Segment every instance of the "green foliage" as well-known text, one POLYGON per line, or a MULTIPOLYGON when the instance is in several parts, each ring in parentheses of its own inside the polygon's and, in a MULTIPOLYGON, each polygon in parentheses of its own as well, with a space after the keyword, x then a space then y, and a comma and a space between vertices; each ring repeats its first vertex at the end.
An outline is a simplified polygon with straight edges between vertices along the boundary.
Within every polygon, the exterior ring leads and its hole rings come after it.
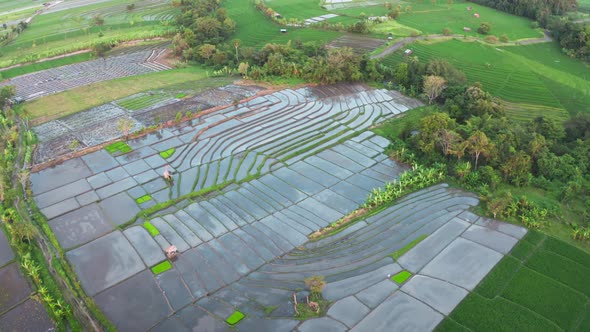
POLYGON ((164 151, 160 152, 160 156, 165 159, 166 159, 170 158, 175 152, 176 150, 175 148, 171 148, 164 151))
POLYGON ((172 264, 167 260, 164 261, 152 267, 151 268, 152 273, 156 275, 160 274, 171 269, 172 268, 172 264))
POLYGON ((323 276, 313 276, 306 278, 304 281, 305 285, 310 289, 312 293, 321 293, 326 284, 326 281, 325 281, 323 276))
POLYGON ((410 250, 427 237, 427 235, 423 234, 409 243, 405 245, 405 246, 389 255, 395 261, 396 261, 407 252, 410 250))
POLYGON ((484 22, 480 24, 477 30, 478 33, 481 34, 485 35, 489 34, 491 30, 491 26, 489 23, 485 22, 484 22))
POLYGON ((231 325, 235 325, 241 321, 245 316, 242 312, 238 311, 234 311, 226 320, 227 323, 231 325))
POLYGON ((145 203, 146 202, 152 200, 152 197, 148 194, 142 196, 137 198, 136 201, 139 204, 145 203))
POLYGON ((160 234, 159 230, 152 224, 148 221, 146 221, 143 223, 143 227, 150 233, 150 235, 154 237, 160 234))
POLYGON ((106 146, 105 150, 111 154, 123 154, 128 153, 132 151, 132 148, 125 142, 119 141, 106 146))
POLYGON ((146 93, 141 93, 137 95, 131 96, 118 101, 117 102, 118 105, 132 111, 135 111, 147 108, 155 105, 170 98, 170 94, 163 92, 151 92, 146 93))
POLYGON ((400 272, 391 277, 391 280, 397 283, 398 284, 402 284, 409 279, 412 275, 409 271, 405 270, 404 270, 400 272))
POLYGON ((306 303, 298 302, 296 306, 295 318, 299 320, 305 320, 313 318, 321 317, 326 315, 330 302, 324 299, 321 293, 313 292, 309 295, 309 301, 317 303, 319 310, 315 310, 310 306, 306 303))
POLYGON ((384 188, 377 188, 372 190, 364 206, 368 208, 388 204, 409 193, 432 185, 441 181, 445 176, 445 171, 438 167, 427 168, 414 164, 411 170, 406 171, 401 174, 398 179, 387 183, 384 188))

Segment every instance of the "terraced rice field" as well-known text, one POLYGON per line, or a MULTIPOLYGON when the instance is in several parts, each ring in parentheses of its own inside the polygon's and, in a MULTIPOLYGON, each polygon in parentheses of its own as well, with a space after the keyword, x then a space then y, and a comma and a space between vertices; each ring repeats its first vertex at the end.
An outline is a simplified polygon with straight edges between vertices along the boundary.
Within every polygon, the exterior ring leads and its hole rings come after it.
POLYGON ((142 331, 168 316, 170 309, 164 304, 168 295, 175 311, 194 308, 189 303, 201 298, 203 306, 208 300, 202 297, 265 262, 307 240, 306 235, 346 214, 361 203, 372 188, 394 178, 403 169, 381 153, 389 141, 369 133, 357 135, 376 122, 392 116, 418 104, 399 95, 363 87, 346 85, 281 91, 212 113, 184 126, 127 142, 132 152, 112 155, 102 150, 74 159, 32 175, 35 198, 72 262, 85 288, 120 329, 126 329, 131 323, 142 331), (153 239, 142 226, 133 226, 123 232, 115 229, 118 225, 123 226, 143 209, 195 192, 205 192, 232 183, 221 192, 179 201, 177 207, 147 218, 158 231, 153 239), (173 242, 187 259, 170 270, 157 275, 167 295, 157 291, 150 268, 163 261, 161 247, 173 242), (201 276, 188 282, 192 291, 179 289, 179 270, 195 276, 191 269, 196 260, 202 258, 201 276), (269 244, 286 239, 263 251, 264 259, 243 246, 241 241, 262 241, 269 244), (123 290, 112 287, 125 279, 142 289, 136 297, 120 296, 136 290, 123 290), (94 254, 111 259, 96 272, 86 269, 94 254), (148 314, 144 309, 141 319, 134 314, 140 304, 145 310, 143 295, 153 297, 148 314), (174 185, 168 185, 160 175, 166 164, 173 171, 174 185), (174 150, 165 160, 159 153, 174 150), (121 270, 119 258, 129 263, 121 270), (217 278, 214 271, 228 271, 217 278), (218 254, 230 261, 214 259, 218 254))
POLYGON ((0 67, 8 66, 12 64, 30 61, 87 48, 97 42, 99 32, 104 36, 99 39, 103 41, 114 40, 128 40, 162 36, 172 28, 168 23, 173 17, 176 10, 170 6, 170 1, 147 0, 136 3, 136 9, 127 12, 126 7, 130 2, 122 0, 113 0, 96 3, 83 3, 78 7, 76 2, 66 1, 52 8, 43 14, 36 17, 26 30, 14 41, 3 47, 3 56, 0 62, 0 67), (105 21, 103 26, 95 26, 92 20, 95 15, 103 17, 105 21))
POLYGON ((275 24, 256 9, 253 0, 225 0, 225 6, 230 17, 236 21, 236 32, 231 39, 239 39, 244 46, 261 47, 268 43, 285 43, 289 41, 301 40, 302 42, 313 41, 321 43, 327 42, 340 36, 339 32, 323 31, 307 28, 296 28, 288 27, 288 33, 284 34, 280 33, 281 26, 275 24))
POLYGON ((563 242, 536 232, 530 232, 498 265, 475 290, 474 293, 470 294, 438 329, 440 331, 452 331, 462 326, 472 330, 485 331, 496 331, 508 326, 516 330, 547 331, 573 330, 584 331, 590 328, 590 316, 586 308, 589 302, 590 289, 586 281, 590 267, 590 255, 563 242))
MULTIPOLYGON (((431 44, 415 43, 407 47, 414 51, 414 55, 423 61, 439 58, 446 59, 464 72, 470 82, 480 82, 490 93, 509 102, 508 112, 511 117, 518 120, 529 120, 540 114, 557 119, 563 120, 568 117, 568 112, 573 113, 590 109, 590 82, 587 77, 588 69, 583 63, 570 59, 555 50, 555 45, 548 43, 533 45, 497 48, 474 42, 464 42, 456 40, 431 44)), ((390 65, 403 60, 403 55, 399 52, 385 58, 384 62, 390 65)))

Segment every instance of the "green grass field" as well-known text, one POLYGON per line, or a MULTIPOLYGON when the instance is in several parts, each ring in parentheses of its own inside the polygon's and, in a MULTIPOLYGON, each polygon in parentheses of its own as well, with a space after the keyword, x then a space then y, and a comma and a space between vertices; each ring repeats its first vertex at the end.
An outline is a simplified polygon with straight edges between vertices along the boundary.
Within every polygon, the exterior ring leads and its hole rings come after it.
POLYGON ((7 79, 26 74, 39 71, 58 67, 75 63, 91 60, 96 57, 90 52, 87 53, 84 53, 42 62, 25 65, 1 71, 0 72, 0 77, 3 79, 7 79))
POLYGON ((285 43, 292 40, 327 42, 336 38, 342 34, 337 32, 316 30, 307 28, 294 28, 288 27, 288 33, 284 34, 280 33, 281 26, 275 24, 270 19, 266 17, 255 8, 253 0, 227 0, 223 3, 227 9, 229 16, 236 21, 236 33, 230 38, 241 40, 243 46, 257 47, 261 47, 268 43, 285 43))
POLYGON ((232 82, 233 78, 211 78, 208 71, 199 67, 190 67, 186 68, 176 69, 136 76, 128 77, 92 84, 49 96, 39 98, 23 104, 34 124, 39 124, 70 114, 84 110, 138 93, 153 90, 164 90, 172 94, 178 91, 188 91, 196 93, 211 88, 228 84, 232 82))
POLYGON ((405 12, 405 4, 397 21, 402 24, 422 31, 427 34, 441 34, 444 28, 449 28, 453 34, 457 34, 481 37, 477 32, 477 29, 482 22, 487 22, 491 24, 491 29, 490 34, 498 37, 504 34, 511 40, 542 37, 543 33, 541 31, 530 28, 530 20, 525 18, 512 15, 493 9, 464 1, 456 1, 450 5, 440 0, 438 4, 434 5, 429 1, 413 1, 408 3, 411 7, 411 12, 405 12), (464 27, 472 28, 470 32, 463 32, 464 27), (480 19, 474 16, 475 13, 480 14, 480 19), (467 10, 468 6, 472 7, 471 11, 467 10))
POLYGON ((42 58, 49 57, 91 47, 95 43, 103 41, 123 41, 156 37, 165 35, 174 29, 168 20, 172 20, 177 10, 171 6, 169 1, 163 1, 149 0, 138 2, 135 9, 127 12, 126 7, 130 2, 126 0, 112 0, 105 2, 54 12, 48 12, 36 17, 25 31, 12 42, 2 48, 3 55, 0 59, 0 67, 6 67, 16 63, 31 62, 42 58), (104 25, 97 26, 93 24, 93 18, 96 14, 104 19, 104 25))
POLYGON ((155 105, 160 102, 172 97, 171 93, 165 93, 160 91, 160 92, 142 94, 134 96, 117 101, 118 105, 127 109, 133 111, 139 110, 147 107, 155 105))
MULTIPOLYGON (((420 60, 425 61, 438 58, 447 60, 464 72, 470 82, 481 82, 484 88, 494 95, 508 102, 507 108, 509 116, 518 120, 528 120, 540 115, 562 120, 569 116, 568 111, 573 114, 582 111, 590 111, 590 72, 587 66, 581 62, 568 58, 560 53, 557 45, 550 43, 522 46, 514 46, 499 48, 476 42, 464 42, 457 39, 445 42, 433 43, 416 43, 408 46, 420 60)), ((400 51, 385 58, 384 63, 391 65, 404 59, 400 51)))
POLYGON ((561 241, 531 230, 525 237, 490 273, 482 282, 438 327, 437 331, 453 331, 469 329, 476 331, 551 331, 568 330, 587 331, 590 323, 590 313, 587 309, 590 292, 590 254, 561 241))

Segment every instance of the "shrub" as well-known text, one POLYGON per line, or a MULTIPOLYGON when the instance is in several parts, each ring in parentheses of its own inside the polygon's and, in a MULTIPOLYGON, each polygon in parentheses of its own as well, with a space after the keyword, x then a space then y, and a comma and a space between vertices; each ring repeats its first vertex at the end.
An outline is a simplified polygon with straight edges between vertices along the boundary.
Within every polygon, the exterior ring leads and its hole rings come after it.
POLYGON ((392 182, 387 183, 384 188, 377 188, 372 191, 363 207, 368 208, 390 203, 399 198, 413 191, 427 187, 439 182, 445 177, 444 166, 436 165, 431 168, 427 168, 414 164, 411 170, 403 172, 398 178, 392 182))
POLYGON ((177 112, 177 113, 175 117, 175 121, 177 124, 180 123, 181 119, 182 120, 183 115, 181 111, 177 112))
POLYGON ((320 294, 325 286, 327 284, 326 283, 323 276, 313 276, 306 278, 304 281, 305 285, 310 289, 312 293, 320 294))
POLYGON ((530 27, 533 29, 535 29, 539 28, 539 23, 536 21, 534 21, 530 23, 530 27))
POLYGON ((490 35, 485 38, 485 41, 489 43, 494 44, 498 43, 498 38, 496 36, 490 35))
POLYGON ((502 34, 500 37, 500 41, 504 43, 507 43, 509 40, 506 34, 502 34))
POLYGON ((482 22, 478 28, 477 32, 480 34, 486 35, 490 33, 491 29, 491 25, 489 23, 485 22, 482 22))
POLYGON ((451 29, 447 28, 445 28, 442 30, 442 34, 446 36, 447 36, 451 35, 452 31, 451 33, 451 29))

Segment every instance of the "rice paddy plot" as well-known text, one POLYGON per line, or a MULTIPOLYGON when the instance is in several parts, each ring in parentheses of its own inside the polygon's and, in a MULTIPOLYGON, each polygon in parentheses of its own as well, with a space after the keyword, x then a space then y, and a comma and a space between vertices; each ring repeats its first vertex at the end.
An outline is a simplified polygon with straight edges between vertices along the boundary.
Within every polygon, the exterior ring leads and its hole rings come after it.
POLYGON ((438 327, 438 331, 455 330, 459 327, 480 331, 496 331, 508 328, 521 331, 584 330, 590 320, 590 313, 586 308, 589 303, 590 290, 589 285, 590 258, 589 254, 566 243, 530 230, 523 240, 495 267, 475 290, 438 327))
POLYGON ((152 92, 142 93, 125 98, 116 102, 120 106, 129 110, 134 111, 140 110, 148 107, 153 106, 164 101, 172 99, 171 94, 159 91, 161 92, 152 92))
POLYGON ((477 33, 478 26, 483 22, 490 23, 491 27, 490 35, 500 36, 505 34, 509 40, 513 40, 542 37, 543 33, 537 29, 531 29, 530 24, 531 20, 506 13, 470 2, 462 1, 458 1, 450 5, 441 1, 439 4, 433 4, 429 2, 416 1, 408 2, 410 10, 406 12, 406 6, 402 4, 402 10, 397 21, 402 24, 422 31, 428 34, 441 34, 443 29, 449 28, 451 33, 472 36, 483 37, 477 33), (470 28, 470 31, 463 31, 464 27, 470 28))
MULTIPOLYGON (((465 42, 457 40, 435 43, 415 43, 408 46, 421 61, 428 61, 432 59, 445 59, 464 72, 471 83, 480 82, 486 90, 507 102, 508 114, 515 119, 524 121, 542 115, 559 119, 565 119, 571 113, 590 110, 590 82, 587 77, 588 71, 583 63, 566 57, 555 50, 556 46, 550 43, 522 46, 515 46, 499 48, 476 42, 465 42)), ((383 59, 385 64, 391 65, 404 60, 403 52, 399 51, 383 59)))
POLYGON ((327 42, 340 36, 341 34, 337 32, 316 30, 311 28, 301 28, 287 27, 287 33, 281 33, 280 29, 285 27, 276 24, 256 9, 252 0, 226 0, 225 4, 228 14, 236 23, 236 32, 231 38, 240 40, 243 46, 256 47, 261 47, 268 43, 284 43, 291 41, 300 40, 304 42, 310 41, 327 42))
POLYGON ((166 19, 172 19, 178 9, 172 8, 169 1, 146 0, 136 3, 134 10, 127 10, 130 1, 121 0, 114 0, 105 2, 86 4, 80 7, 68 8, 62 8, 58 11, 50 10, 36 17, 25 31, 18 36, 14 41, 3 47, 3 56, 0 62, 0 68, 16 63, 26 62, 87 48, 99 41, 118 41, 156 37, 164 35, 174 27, 166 19), (100 17, 105 21, 101 24, 97 24, 95 17, 100 17))

